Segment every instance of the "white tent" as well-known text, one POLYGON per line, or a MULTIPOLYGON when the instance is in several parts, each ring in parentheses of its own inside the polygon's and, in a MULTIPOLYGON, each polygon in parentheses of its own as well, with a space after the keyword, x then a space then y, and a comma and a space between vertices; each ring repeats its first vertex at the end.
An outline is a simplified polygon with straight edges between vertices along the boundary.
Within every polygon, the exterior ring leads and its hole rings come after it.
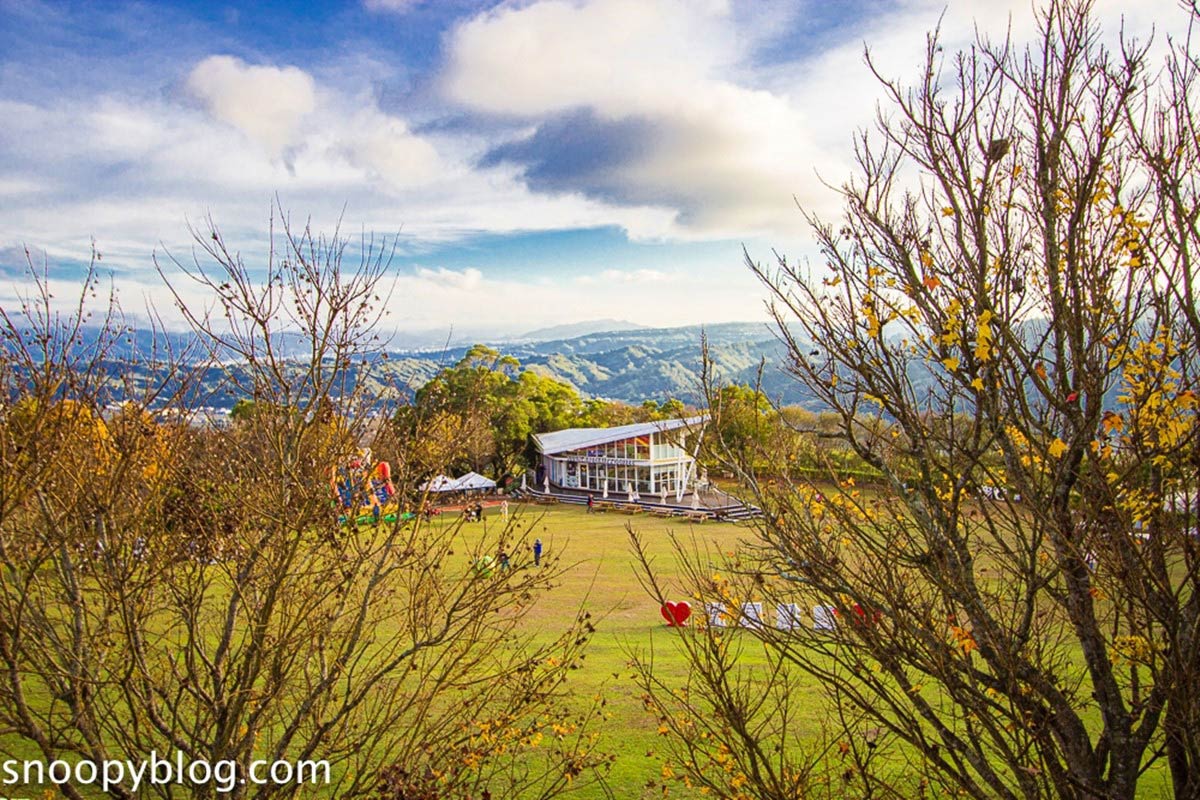
POLYGON ((423 492, 439 493, 487 491, 495 490, 497 486, 496 482, 474 472, 469 472, 457 478, 450 478, 445 475, 438 475, 418 488, 423 492))
POLYGON ((459 491, 488 491, 496 489, 497 485, 495 481, 474 472, 469 472, 454 480, 454 490, 459 491))
POLYGON ((455 480, 443 474, 439 474, 419 487, 419 491, 424 492, 439 493, 457 491, 454 486, 455 480))

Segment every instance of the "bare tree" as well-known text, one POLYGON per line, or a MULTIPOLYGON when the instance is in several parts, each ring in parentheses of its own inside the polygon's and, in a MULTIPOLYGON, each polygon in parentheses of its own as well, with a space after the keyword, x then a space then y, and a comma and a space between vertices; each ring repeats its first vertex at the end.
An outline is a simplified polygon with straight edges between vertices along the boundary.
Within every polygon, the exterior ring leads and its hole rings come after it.
POLYGON ((1145 486, 1150 493, 1144 518, 1152 537, 1161 537, 1182 518, 1189 527, 1183 541, 1187 556, 1182 571, 1164 572, 1168 565, 1151 550, 1152 561, 1147 566, 1154 580, 1137 600, 1156 610, 1165 641, 1156 664, 1180 690, 1171 693, 1164 712, 1165 755, 1170 766, 1175 797, 1200 797, 1200 694, 1193 689, 1200 684, 1200 602, 1197 527, 1200 516, 1200 428, 1196 423, 1197 359, 1200 355, 1200 313, 1196 304, 1200 273, 1194 259, 1200 252, 1200 229, 1197 218, 1200 184, 1195 165, 1200 154, 1200 95, 1200 57, 1192 50, 1200 8, 1190 2, 1191 24, 1182 39, 1172 40, 1160 93, 1131 111, 1129 122, 1142 164, 1151 177, 1154 211, 1142 241, 1143 260, 1156 271, 1154 316, 1161 353, 1149 360, 1158 367, 1139 374, 1133 397, 1141 407, 1120 430, 1121 444, 1133 449, 1148 466, 1145 473, 1127 481, 1133 491, 1145 486))
MULTIPOLYGON (((555 585, 560 565, 532 571, 517 554, 506 571, 483 566, 499 548, 522 554, 527 521, 464 539, 453 525, 402 513, 420 502, 407 475, 396 474, 395 515, 364 526, 340 520, 330 491, 330 470, 359 454, 379 391, 368 376, 379 355, 378 325, 386 307, 387 244, 323 237, 284 224, 261 271, 246 265, 212 224, 196 233, 197 253, 188 265, 172 261, 214 301, 211 309, 197 310, 170 279, 180 309, 207 358, 189 365, 173 359, 138 401, 107 422, 97 413, 119 365, 100 359, 79 328, 80 312, 56 319, 48 292, 18 315, 5 316, 4 396, 17 399, 4 415, 0 438, 4 463, 0 517, 0 719, 9 741, 34 748, 43 759, 140 760, 181 754, 184 763, 233 764, 233 780, 144 782, 136 792, 129 774, 107 788, 110 796, 296 796, 313 779, 334 796, 453 798, 489 790, 497 796, 547 796, 588 778, 604 758, 593 751, 586 718, 572 717, 558 702, 566 675, 589 638, 593 623, 582 612, 556 636, 533 638, 520 627, 524 612, 555 585), (224 376, 217 391, 255 398, 255 412, 225 430, 196 430, 187 424, 196 403, 215 389, 198 381, 216 371, 224 376)), ((67 783, 61 791, 82 798, 83 787, 67 783)))
MULTIPOLYGON (((756 539, 734 556, 690 562, 697 595, 816 610, 822 625, 753 625, 740 633, 765 643, 774 663, 793 665, 824 688, 844 731, 832 755, 846 763, 845 790, 868 796, 962 793, 974 797, 1132 798, 1164 751, 1176 797, 1197 797, 1196 754, 1198 551, 1195 537, 1196 435, 1194 287, 1188 226, 1194 223, 1194 137, 1178 119, 1162 122, 1174 132, 1145 144, 1146 127, 1134 113, 1158 97, 1163 83, 1148 71, 1145 48, 1125 41, 1119 51, 1102 46, 1089 3, 1053 0, 1037 13, 1038 42, 1024 51, 982 38, 968 51, 944 58, 936 32, 928 39, 923 78, 911 88, 879 76, 889 102, 875 128, 856 139, 857 173, 842 189, 845 217, 834 225, 810 216, 824 264, 749 264, 771 292, 772 311, 788 351, 788 371, 839 416, 838 436, 883 479, 867 488, 829 468, 824 481, 798 478, 779 460, 755 485, 765 515, 756 539), (890 741, 907 762, 903 780, 891 760, 857 757, 890 741), (1147 152, 1174 166, 1148 182, 1147 152), (1190 521, 1167 501, 1184 490, 1190 521), (1182 186, 1173 214, 1164 186, 1182 186), (1188 141, 1181 159, 1162 146, 1188 141)), ((1194 58, 1181 42, 1174 96, 1155 106, 1192 117, 1194 58)), ((749 781, 748 796, 780 797, 766 782, 749 781)), ((777 694, 781 671, 758 696, 777 694)))

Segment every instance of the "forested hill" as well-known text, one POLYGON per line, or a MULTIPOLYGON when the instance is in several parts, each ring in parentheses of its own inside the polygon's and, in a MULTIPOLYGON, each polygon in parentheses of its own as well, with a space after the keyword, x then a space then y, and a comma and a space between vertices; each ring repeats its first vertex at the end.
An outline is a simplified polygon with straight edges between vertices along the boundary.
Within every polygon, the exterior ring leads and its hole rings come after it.
MULTIPOLYGON (((585 397, 617 400, 638 404, 645 400, 662 400, 673 397, 695 405, 701 402, 699 385, 702 334, 706 334, 716 374, 722 383, 755 384, 761 362, 763 390, 774 400, 818 409, 811 397, 782 372, 783 349, 766 323, 727 323, 714 325, 656 329, 646 328, 588 333, 568 338, 485 342, 502 354, 516 357, 523 367, 571 384, 585 397)), ((372 366, 372 382, 414 391, 442 368, 455 365, 469 349, 470 343, 442 349, 392 349, 372 366)), ((142 372, 149 370, 151 343, 134 333, 108 354, 120 363, 111 363, 109 369, 142 372)), ((235 359, 226 355, 223 366, 207 369, 201 394, 214 405, 229 407, 237 400, 233 393, 216 390, 227 371, 237 371, 235 359)), ((285 338, 278 343, 279 350, 298 360, 304 359, 305 343, 285 338)), ((186 353, 186 337, 170 337, 174 354, 186 353)), ((152 382, 147 373, 136 382, 152 382)))
MULTIPOLYGON (((782 373, 783 348, 765 323, 727 323, 707 326, 609 331, 546 341, 493 344, 504 354, 515 356, 524 367, 571 384, 585 396, 639 403, 646 399, 662 400, 673 396, 691 403, 700 403, 701 335, 706 333, 717 376, 724 383, 755 383, 760 363, 764 361, 763 386, 768 395, 790 404, 809 404, 809 397, 782 373)), ((434 357, 446 364, 454 364, 467 349, 457 348, 434 357)), ((406 359, 429 358, 431 354, 409 353, 398 353, 406 359)))

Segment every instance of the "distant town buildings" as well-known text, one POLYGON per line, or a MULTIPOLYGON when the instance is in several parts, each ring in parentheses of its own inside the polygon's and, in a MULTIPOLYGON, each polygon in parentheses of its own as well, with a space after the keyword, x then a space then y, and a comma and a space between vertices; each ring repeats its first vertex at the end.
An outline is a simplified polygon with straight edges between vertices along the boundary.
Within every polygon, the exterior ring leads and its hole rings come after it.
MULTIPOLYGON (((233 421, 229 409, 211 406, 204 406, 193 408, 165 408, 149 412, 161 424, 184 424, 197 429, 222 430, 230 428, 233 421)), ((108 422, 121 412, 125 405, 124 403, 110 403, 102 409, 101 416, 108 422)))

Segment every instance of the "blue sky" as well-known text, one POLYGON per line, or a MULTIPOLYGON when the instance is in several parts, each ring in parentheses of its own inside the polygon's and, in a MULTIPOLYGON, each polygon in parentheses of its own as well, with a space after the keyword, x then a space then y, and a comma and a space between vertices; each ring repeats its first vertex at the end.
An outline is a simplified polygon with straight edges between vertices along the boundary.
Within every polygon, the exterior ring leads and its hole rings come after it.
MULTIPOLYGON (((1021 0, 626 0, 368 0, 340 3, 0 2, 0 306, 15 303, 26 248, 68 292, 95 242, 128 311, 166 306, 152 258, 189 253, 189 225, 210 216, 250 262, 262 257, 273 202, 319 229, 399 235, 394 271, 399 329, 500 335, 579 320, 613 318, 660 326, 763 318, 763 293, 743 265, 742 249, 765 261, 773 248, 794 255, 808 252, 808 233, 795 203, 830 217, 837 213, 837 198, 822 182, 838 184, 850 176, 850 135, 871 121, 879 93, 861 58, 866 43, 889 73, 911 80, 919 66, 926 32, 941 18, 948 53, 968 43, 974 25, 1000 34, 1012 16, 1015 37, 1029 34, 1029 4, 1021 0)), ((1123 14, 1131 31, 1171 31, 1185 22, 1174 0, 1127 3, 1099 0, 1097 13, 1110 32, 1123 14)))

